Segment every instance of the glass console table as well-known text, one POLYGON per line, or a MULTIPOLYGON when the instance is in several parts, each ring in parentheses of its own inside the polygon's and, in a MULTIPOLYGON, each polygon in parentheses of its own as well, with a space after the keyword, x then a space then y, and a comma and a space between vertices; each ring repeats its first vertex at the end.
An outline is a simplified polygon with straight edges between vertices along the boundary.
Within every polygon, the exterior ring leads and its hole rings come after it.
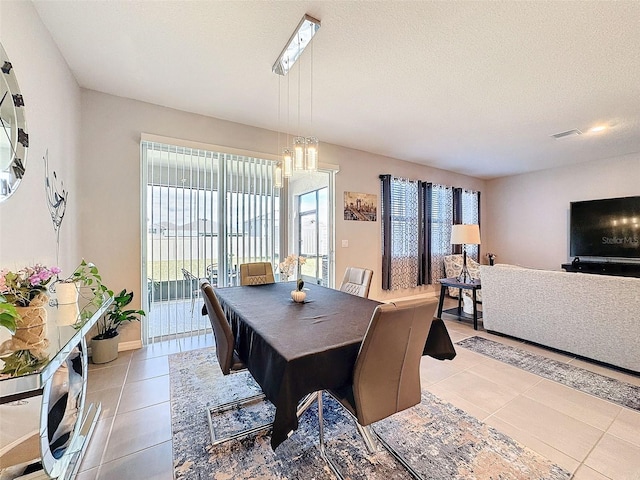
MULTIPOLYGON (((39 368, 14 374, 0 374, 0 479, 54 479, 67 480, 75 475, 100 413, 101 405, 85 405, 88 370, 87 346, 85 337, 114 299, 110 296, 98 307, 90 305, 88 300, 81 298, 77 304, 46 307, 47 313, 45 334, 47 344, 43 362, 39 368), (83 320, 79 312, 91 307, 88 318, 83 320)), ((9 332, 4 329, 0 332, 0 343, 10 338, 9 332)), ((0 359, 0 371, 5 363, 0 359)))

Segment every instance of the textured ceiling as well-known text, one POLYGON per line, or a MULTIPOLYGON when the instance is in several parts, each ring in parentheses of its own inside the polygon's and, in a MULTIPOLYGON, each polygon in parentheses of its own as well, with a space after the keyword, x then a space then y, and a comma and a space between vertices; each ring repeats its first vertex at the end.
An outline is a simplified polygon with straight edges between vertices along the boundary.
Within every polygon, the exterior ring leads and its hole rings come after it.
POLYGON ((323 141, 484 178, 496 177, 640 152, 640 1, 439 2, 421 1, 156 1, 77 1, 37 0, 33 3, 81 87, 277 131, 289 125, 297 132, 300 99, 300 132, 314 134, 323 141), (309 126, 311 55, 308 49, 288 77, 281 78, 270 69, 304 12, 323 22, 313 42, 313 124, 309 126), (557 140, 549 135, 576 128, 586 133, 557 140), (610 127, 602 133, 590 133, 588 129, 601 123, 610 127))

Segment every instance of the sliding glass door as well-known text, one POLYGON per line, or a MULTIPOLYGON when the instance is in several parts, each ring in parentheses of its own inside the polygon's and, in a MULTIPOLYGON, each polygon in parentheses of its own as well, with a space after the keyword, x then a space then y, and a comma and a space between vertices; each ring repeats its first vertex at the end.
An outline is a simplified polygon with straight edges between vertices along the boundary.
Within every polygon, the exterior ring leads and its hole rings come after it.
POLYGON ((143 266, 147 280, 146 317, 143 322, 144 337, 147 342, 210 332, 208 317, 202 317, 199 284, 202 278, 217 286, 235 285, 238 281, 238 268, 241 263, 267 260, 275 265, 279 262, 280 191, 273 186, 274 160, 215 151, 211 151, 151 142, 142 142, 141 151, 146 184, 144 212, 146 234, 143 240, 143 266))

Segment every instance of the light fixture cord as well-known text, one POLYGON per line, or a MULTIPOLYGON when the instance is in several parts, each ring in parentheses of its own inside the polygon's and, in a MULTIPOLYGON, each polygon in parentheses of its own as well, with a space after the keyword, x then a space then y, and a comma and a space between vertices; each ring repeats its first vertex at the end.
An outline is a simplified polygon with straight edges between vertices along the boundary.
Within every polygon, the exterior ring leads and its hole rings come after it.
MULTIPOLYGON (((297 131, 297 135, 300 136, 300 101, 301 95, 300 97, 301 85, 301 68, 302 58, 300 58, 300 61, 298 67, 298 106, 297 104, 298 108, 297 131)), ((300 50, 300 47, 301 39, 299 35, 298 38, 299 45, 298 46, 298 50, 300 50)))
POLYGON ((311 73, 310 86, 310 134, 313 134, 313 74, 314 54, 313 56, 314 51, 313 40, 311 40, 311 62, 310 73, 311 73))
MULTIPOLYGON (((290 145, 289 133, 290 127, 290 77, 291 76, 287 75, 287 127, 286 144, 288 149, 290 145)), ((288 63, 288 58, 287 61, 288 63)))
POLYGON ((281 137, 280 139, 281 133, 281 75, 278 75, 278 109, 277 132, 277 150, 276 154, 279 159, 281 152, 281 137))

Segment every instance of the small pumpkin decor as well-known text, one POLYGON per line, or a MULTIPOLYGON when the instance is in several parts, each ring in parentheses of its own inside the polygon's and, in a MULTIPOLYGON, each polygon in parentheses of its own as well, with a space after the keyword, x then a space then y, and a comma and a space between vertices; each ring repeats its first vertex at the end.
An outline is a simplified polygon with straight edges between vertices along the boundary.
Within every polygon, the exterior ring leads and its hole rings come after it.
POLYGON ((134 294, 123 289, 121 292, 114 296, 113 302, 106 313, 98 320, 97 324, 98 334, 93 337, 91 342, 92 360, 95 364, 106 363, 115 360, 118 355, 118 328, 124 323, 132 321, 138 321, 140 316, 145 316, 144 310, 123 309, 133 301, 134 294))
POLYGON ((296 290, 292 291, 291 293, 291 297, 295 303, 302 303, 305 301, 306 297, 306 293, 307 292, 303 291, 304 283, 303 279, 298 279, 297 282, 297 286, 296 290))

